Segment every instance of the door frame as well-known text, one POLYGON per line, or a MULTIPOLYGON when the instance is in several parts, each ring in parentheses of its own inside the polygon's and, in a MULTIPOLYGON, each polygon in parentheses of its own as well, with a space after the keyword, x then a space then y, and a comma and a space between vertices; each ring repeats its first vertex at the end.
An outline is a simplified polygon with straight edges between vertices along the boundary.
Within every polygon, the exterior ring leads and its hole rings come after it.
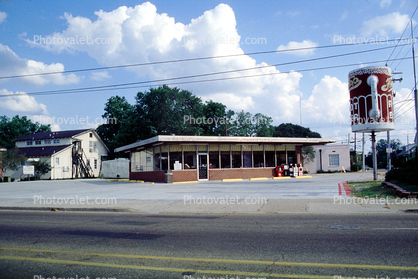
POLYGON ((197 153, 197 163, 198 167, 197 176, 198 181, 208 181, 209 179, 209 153, 197 153), (199 174, 200 172, 200 156, 206 156, 206 161, 207 177, 203 179, 201 179, 199 174))

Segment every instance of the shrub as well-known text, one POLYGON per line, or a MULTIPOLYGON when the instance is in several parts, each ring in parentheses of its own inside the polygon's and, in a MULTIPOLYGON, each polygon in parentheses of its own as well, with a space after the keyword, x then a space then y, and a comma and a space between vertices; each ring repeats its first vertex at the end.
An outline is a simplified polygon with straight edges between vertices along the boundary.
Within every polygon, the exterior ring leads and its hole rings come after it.
POLYGON ((386 173, 385 180, 388 181, 398 181, 406 183, 412 185, 418 185, 418 161, 416 157, 414 157, 414 158, 404 163, 401 167, 397 168, 395 168, 386 173))
POLYGON ((351 165, 351 171, 355 171, 353 172, 360 171, 362 169, 362 165, 359 163, 355 163, 351 165))

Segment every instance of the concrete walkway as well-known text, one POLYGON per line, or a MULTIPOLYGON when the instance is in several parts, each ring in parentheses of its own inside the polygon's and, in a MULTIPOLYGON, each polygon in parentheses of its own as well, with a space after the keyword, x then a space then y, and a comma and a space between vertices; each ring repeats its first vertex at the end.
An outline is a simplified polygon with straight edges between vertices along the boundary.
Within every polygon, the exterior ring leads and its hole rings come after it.
POLYGON ((418 210, 418 200, 355 199, 347 197, 342 183, 346 181, 361 180, 372 180, 372 173, 346 173, 344 174, 318 174, 311 177, 276 180, 264 180, 233 182, 205 182, 176 184, 121 182, 101 179, 79 180, 34 181, 30 182, 0 183, 0 208, 7 209, 32 209, 87 210, 103 210, 132 211, 144 213, 331 213, 345 214, 356 213, 399 213, 405 210, 418 210))

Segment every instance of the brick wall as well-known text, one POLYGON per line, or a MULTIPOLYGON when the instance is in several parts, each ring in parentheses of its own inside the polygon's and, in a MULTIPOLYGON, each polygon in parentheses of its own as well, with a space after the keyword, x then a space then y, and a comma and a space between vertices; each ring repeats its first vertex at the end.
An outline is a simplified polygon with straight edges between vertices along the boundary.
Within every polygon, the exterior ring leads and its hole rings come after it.
POLYGON ((176 182, 191 181, 196 181, 197 179, 197 171, 196 169, 194 170, 182 170, 172 171, 172 182, 176 182))
POLYGON ((132 180, 141 180, 149 182, 166 182, 166 176, 164 171, 150 171, 146 172, 130 172, 129 175, 129 179, 132 180))
POLYGON ((209 180, 235 179, 240 178, 245 179, 263 177, 271 178, 275 176, 276 176, 275 168, 242 168, 238 169, 210 169, 209 172, 209 180))

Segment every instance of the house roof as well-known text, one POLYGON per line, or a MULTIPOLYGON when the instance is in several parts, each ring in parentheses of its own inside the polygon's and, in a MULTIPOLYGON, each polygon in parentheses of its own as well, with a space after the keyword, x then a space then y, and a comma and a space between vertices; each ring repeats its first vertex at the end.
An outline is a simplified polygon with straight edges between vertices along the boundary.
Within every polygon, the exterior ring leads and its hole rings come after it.
POLYGON ((302 138, 280 137, 246 137, 224 136, 179 136, 159 135, 152 138, 140 141, 124 146, 115 149, 115 152, 121 152, 130 150, 159 143, 169 143, 192 144, 203 144, 207 143, 220 144, 285 144, 308 145, 318 145, 337 142, 333 139, 317 138, 302 138))
POLYGON ((82 133, 94 129, 81 129, 79 130, 72 130, 53 132, 42 132, 28 135, 15 139, 15 141, 35 140, 50 139, 67 138, 71 138, 82 133))
POLYGON ((72 145, 56 145, 52 146, 48 146, 30 147, 18 148, 18 153, 21 154, 25 155, 25 157, 47 157, 59 152, 71 146, 72 145))

